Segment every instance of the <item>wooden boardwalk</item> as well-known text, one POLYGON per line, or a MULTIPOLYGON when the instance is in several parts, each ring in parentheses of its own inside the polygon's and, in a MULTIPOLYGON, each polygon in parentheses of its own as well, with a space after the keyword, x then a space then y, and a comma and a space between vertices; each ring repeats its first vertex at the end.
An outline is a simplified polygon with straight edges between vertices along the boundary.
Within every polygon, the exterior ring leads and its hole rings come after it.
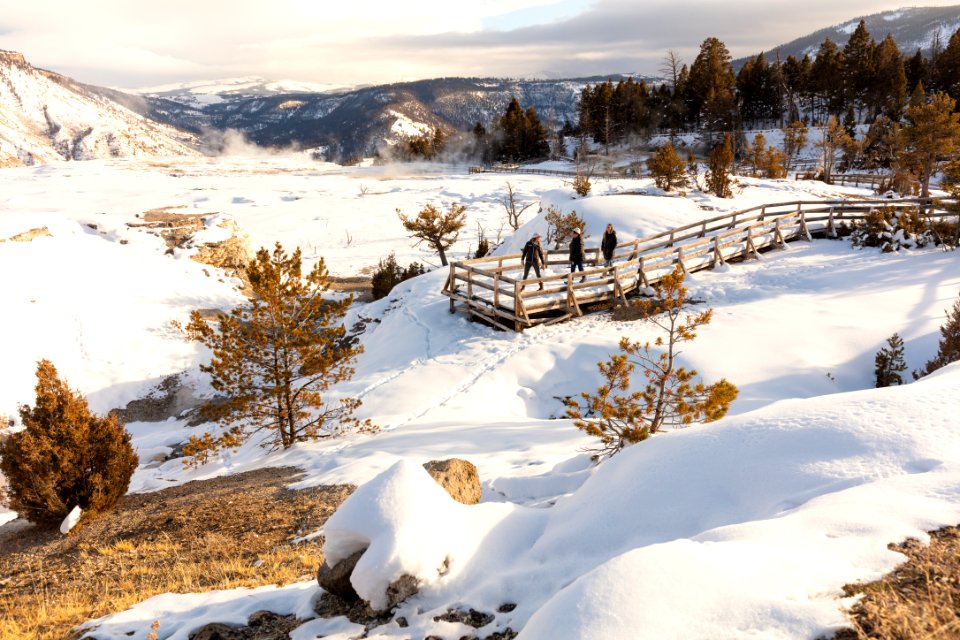
POLYGON ((541 278, 522 279, 523 267, 520 253, 452 262, 442 293, 449 297, 451 314, 460 303, 470 315, 502 329, 517 331, 539 324, 551 324, 583 315, 586 306, 627 304, 627 296, 657 283, 678 264, 687 273, 709 268, 732 261, 754 258, 763 250, 783 246, 792 240, 811 240, 814 235, 835 236, 838 225, 860 222, 876 209, 920 212, 925 217, 958 223, 957 201, 909 199, 803 201, 769 204, 707 219, 650 236, 620 243, 615 252, 612 267, 603 267, 598 248, 586 249, 585 272, 570 274, 567 249, 545 251, 548 271, 560 270, 564 273, 543 273, 541 278))

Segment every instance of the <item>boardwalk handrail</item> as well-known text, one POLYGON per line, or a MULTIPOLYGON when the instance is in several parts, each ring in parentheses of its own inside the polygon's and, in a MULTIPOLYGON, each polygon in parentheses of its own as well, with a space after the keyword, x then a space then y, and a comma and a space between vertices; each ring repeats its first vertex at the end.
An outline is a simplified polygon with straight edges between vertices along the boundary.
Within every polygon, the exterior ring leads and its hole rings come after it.
MULTIPOLYGON (((582 305, 600 302, 626 303, 626 293, 654 284, 678 265, 686 272, 709 268, 733 258, 756 257, 761 250, 773 246, 781 246, 794 239, 811 239, 813 232, 836 236, 838 224, 864 220, 877 209, 911 210, 929 219, 960 218, 957 199, 906 198, 897 200, 887 199, 795 201, 765 204, 705 219, 648 236, 619 243, 615 248, 612 267, 600 266, 599 248, 588 248, 585 272, 545 274, 538 278, 524 278, 518 273, 524 269, 520 253, 472 259, 452 263, 443 291, 450 299, 450 311, 455 311, 455 302, 465 303, 472 314, 481 317, 500 328, 519 331, 539 323, 551 323, 582 314, 582 305)), ((547 265, 569 265, 567 248, 545 251, 547 265)), ((954 243, 960 241, 959 223, 954 243)))

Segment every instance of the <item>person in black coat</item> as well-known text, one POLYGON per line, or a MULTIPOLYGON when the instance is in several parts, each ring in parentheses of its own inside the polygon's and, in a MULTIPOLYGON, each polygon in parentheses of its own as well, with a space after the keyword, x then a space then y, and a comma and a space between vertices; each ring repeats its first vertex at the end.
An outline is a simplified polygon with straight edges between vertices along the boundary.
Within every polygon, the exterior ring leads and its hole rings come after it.
POLYGON ((608 267, 612 265, 613 256, 618 242, 617 237, 612 224, 608 223, 601 242, 601 251, 604 258, 604 266, 608 267))
MULTIPOLYGON (((573 229, 572 236, 569 247, 569 252, 570 270, 572 274, 578 269, 582 273, 584 269, 583 263, 585 259, 584 246, 583 248, 582 236, 579 230, 573 229)), ((582 283, 585 279, 585 276, 580 278, 582 283)))
MULTIPOLYGON (((524 246, 522 252, 522 260, 524 265, 523 280, 526 280, 532 266, 537 278, 541 277, 540 265, 545 265, 545 260, 540 241, 540 234, 536 232, 524 246)), ((543 283, 539 283, 539 289, 544 289, 543 283)), ((521 286, 521 290, 525 287, 521 286)))

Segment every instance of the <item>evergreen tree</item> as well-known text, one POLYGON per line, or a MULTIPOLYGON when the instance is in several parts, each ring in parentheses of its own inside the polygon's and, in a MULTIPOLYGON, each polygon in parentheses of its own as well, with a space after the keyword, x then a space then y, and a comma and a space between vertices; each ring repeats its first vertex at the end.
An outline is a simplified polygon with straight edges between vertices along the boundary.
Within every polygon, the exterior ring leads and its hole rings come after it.
POLYGON ((876 44, 866 28, 865 22, 861 20, 849 39, 843 50, 842 60, 844 88, 847 107, 860 110, 866 101, 867 95, 876 78, 874 60, 876 44))
POLYGON ((960 29, 950 37, 947 45, 942 54, 937 58, 935 72, 938 89, 946 93, 955 100, 960 100, 960 29))
POLYGON ((706 177, 707 189, 719 197, 725 198, 732 197, 730 173, 732 169, 733 157, 730 134, 724 134, 723 142, 712 150, 709 156, 708 169, 706 177))
POLYGON ((821 121, 825 120, 831 115, 838 115, 843 112, 844 96, 844 74, 843 55, 830 39, 826 38, 820 47, 811 68, 811 88, 815 97, 814 112, 821 121))
POLYGON ((906 111, 906 123, 903 128, 905 150, 901 154, 901 162, 913 172, 920 181, 921 189, 920 197, 929 198, 929 185, 931 177, 937 172, 942 164, 960 149, 960 114, 954 113, 955 101, 944 93, 938 93, 927 99, 920 99, 916 95, 906 111))
POLYGON ((335 300, 323 297, 329 286, 328 274, 322 258, 304 278, 300 248, 289 256, 278 242, 272 253, 262 247, 246 270, 253 292, 250 301, 227 314, 220 314, 212 325, 196 311, 192 312, 187 330, 189 335, 212 350, 211 362, 200 369, 211 375, 211 386, 227 399, 205 407, 205 415, 216 418, 231 428, 221 436, 192 437, 185 452, 202 463, 209 454, 223 448, 235 448, 255 434, 265 434, 261 444, 274 448, 288 448, 298 442, 337 435, 348 428, 375 429, 370 423, 357 421, 352 414, 360 405, 359 399, 347 398, 329 405, 322 396, 333 385, 350 378, 354 371, 351 365, 363 349, 344 340, 346 331, 341 322, 353 298, 335 300))
POLYGON ((396 212, 405 229, 417 240, 417 244, 425 242, 436 250, 443 266, 447 266, 446 252, 457 240, 460 232, 465 224, 465 215, 466 206, 451 202, 449 211, 443 213, 432 204, 427 204, 418 214, 415 218, 406 217, 398 208, 396 212))
POLYGON ((699 421, 710 422, 723 417, 738 394, 736 386, 724 379, 710 385, 696 381, 697 372, 678 365, 679 346, 696 338, 696 329, 709 323, 712 317, 712 310, 708 309, 695 315, 683 314, 687 290, 683 287, 684 273, 678 265, 655 289, 655 296, 648 300, 638 300, 635 305, 642 319, 659 328, 663 333, 653 342, 641 343, 622 338, 619 345, 621 353, 612 355, 609 361, 597 363, 604 381, 595 394, 582 392, 583 407, 578 400, 569 399, 567 415, 577 427, 601 440, 594 459, 614 455, 628 445, 645 440, 665 428, 688 426, 699 421), (633 374, 637 367, 643 372, 644 386, 642 390, 631 392, 633 374))
POLYGON ((882 113, 895 120, 899 119, 902 113, 906 96, 907 86, 907 81, 903 57, 892 36, 888 34, 880 44, 876 47, 874 55, 874 71, 873 78, 867 88, 867 96, 873 112, 874 117, 882 113))
POLYGON ((549 146, 547 133, 538 116, 536 110, 531 106, 525 112, 516 97, 512 97, 504 114, 497 123, 499 142, 497 155, 501 160, 510 161, 520 161, 537 158, 546 158, 549 154, 549 146))
POLYGON ((680 157, 671 143, 667 142, 658 148, 654 155, 648 162, 648 167, 657 187, 669 191, 675 188, 683 188, 689 185, 686 173, 686 164, 680 157))
POLYGON ((947 312, 947 321, 940 328, 941 337, 938 347, 938 352, 935 358, 927 362, 921 375, 926 375, 950 363, 960 360, 960 298, 954 302, 952 309, 947 312))
POLYGON ((411 278, 424 274, 427 270, 417 262, 411 263, 405 270, 396 261, 395 255, 392 251, 386 259, 381 259, 371 278, 373 300, 378 300, 388 295, 397 284, 411 278))
POLYGON ((930 73, 928 63, 921 50, 918 48, 913 56, 906 62, 905 67, 906 79, 907 83, 906 88, 906 93, 911 93, 916 89, 917 85, 922 83, 929 84, 929 77, 930 73))
POLYGON ((21 406, 19 412, 24 429, 0 440, 0 469, 8 482, 6 493, 10 508, 29 521, 44 527, 58 526, 74 507, 81 507, 85 518, 111 509, 126 492, 130 479, 138 464, 130 436, 115 416, 99 417, 90 413, 86 400, 60 379, 54 366, 49 360, 40 360, 37 365, 36 403, 33 407, 21 406))
POLYGON ((726 125, 730 111, 736 106, 734 97, 736 85, 730 54, 725 44, 716 38, 710 37, 703 42, 698 55, 690 69, 685 88, 690 108, 690 115, 709 128, 726 125))
POLYGON ((875 364, 876 388, 896 385, 904 384, 901 373, 907 370, 907 366, 904 360, 904 349, 903 340, 895 332, 887 341, 887 346, 882 348, 875 356, 875 364))

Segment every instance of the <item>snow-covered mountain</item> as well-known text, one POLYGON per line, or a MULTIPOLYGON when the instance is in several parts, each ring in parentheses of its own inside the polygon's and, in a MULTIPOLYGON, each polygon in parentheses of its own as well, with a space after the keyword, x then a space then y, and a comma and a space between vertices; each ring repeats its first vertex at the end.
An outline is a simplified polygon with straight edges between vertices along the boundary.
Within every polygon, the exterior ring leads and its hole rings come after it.
MULTIPOLYGON (((913 55, 920 48, 927 56, 934 42, 938 39, 940 48, 945 47, 950 37, 960 26, 960 5, 944 7, 908 7, 854 18, 843 23, 824 28, 764 52, 768 62, 773 61, 779 51, 781 61, 792 55, 801 59, 804 55, 815 56, 820 44, 828 37, 843 47, 862 19, 870 34, 879 43, 889 32, 905 56, 913 55)), ((735 67, 740 67, 746 58, 734 62, 735 67)))
POLYGON ((0 167, 42 163, 59 160, 161 155, 196 155, 196 138, 192 135, 147 118, 105 95, 61 75, 33 67, 18 53, 0 50, 0 167))
POLYGON ((256 76, 220 80, 198 81, 122 90, 126 93, 173 101, 198 108, 208 105, 282 94, 305 93, 321 94, 345 91, 354 88, 339 85, 315 83, 292 80, 273 81, 256 76))
MULTIPOLYGON (((487 126, 504 112, 511 98, 515 96, 524 107, 533 106, 544 122, 555 128, 562 126, 565 120, 576 121, 580 92, 584 86, 608 80, 607 76, 561 80, 524 80, 489 78, 444 78, 342 90, 282 92, 287 83, 224 83, 205 85, 198 91, 183 88, 144 91, 143 113, 175 126, 198 131, 206 127, 217 129, 236 129, 257 144, 275 146, 320 147, 328 159, 337 160, 367 155, 407 137, 439 128, 446 132, 470 130, 477 121, 487 126)), ((625 76, 614 74, 608 77, 615 82, 625 76)))

